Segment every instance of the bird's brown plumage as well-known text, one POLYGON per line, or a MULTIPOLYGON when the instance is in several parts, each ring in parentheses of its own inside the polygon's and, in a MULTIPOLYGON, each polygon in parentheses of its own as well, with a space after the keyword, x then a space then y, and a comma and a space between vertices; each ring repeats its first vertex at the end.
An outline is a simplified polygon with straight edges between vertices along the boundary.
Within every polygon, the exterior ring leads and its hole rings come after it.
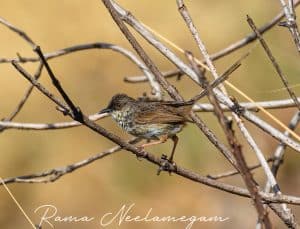
POLYGON ((146 106, 141 107, 141 112, 135 114, 135 122, 138 124, 148 124, 152 123, 171 124, 188 122, 192 122, 189 118, 189 114, 192 108, 192 104, 181 103, 171 102, 148 102, 146 106))

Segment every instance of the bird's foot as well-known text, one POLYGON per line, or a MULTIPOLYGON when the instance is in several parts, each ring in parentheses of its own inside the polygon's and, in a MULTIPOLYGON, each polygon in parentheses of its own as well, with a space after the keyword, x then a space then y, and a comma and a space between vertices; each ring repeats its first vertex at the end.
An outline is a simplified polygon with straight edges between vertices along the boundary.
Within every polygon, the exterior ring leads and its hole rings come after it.
POLYGON ((140 152, 140 155, 136 155, 137 159, 137 160, 142 161, 142 158, 145 158, 147 156, 147 152, 145 151, 143 146, 139 146, 137 147, 140 152))
POLYGON ((176 171, 176 164, 171 158, 167 158, 167 157, 164 153, 161 157, 161 164, 157 172, 157 175, 160 175, 161 171, 168 171, 169 173, 170 176, 172 172, 172 171, 176 171))

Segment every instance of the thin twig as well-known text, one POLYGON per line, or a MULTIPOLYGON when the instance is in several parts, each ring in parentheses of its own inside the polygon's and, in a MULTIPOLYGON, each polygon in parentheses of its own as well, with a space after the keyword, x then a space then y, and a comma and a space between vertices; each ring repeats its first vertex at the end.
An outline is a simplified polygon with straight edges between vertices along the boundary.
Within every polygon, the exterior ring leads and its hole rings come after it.
POLYGON ((295 94, 289 86, 287 78, 281 69, 278 63, 272 53, 266 42, 258 30, 254 22, 250 16, 248 15, 247 14, 247 19, 248 23, 252 29, 256 34, 260 42, 266 53, 273 65, 280 78, 288 92, 291 98, 292 98, 298 109, 299 111, 300 109, 300 104, 295 94))
MULTIPOLYGON (((207 177, 212 179, 216 180, 229 177, 239 174, 239 172, 237 171, 231 170, 233 171, 229 171, 213 175, 208 174, 207 177)), ((254 170, 261 167, 261 166, 260 162, 259 164, 253 165, 248 167, 249 170, 254 170)), ((274 162, 276 160, 275 157, 274 157, 267 159, 267 162, 274 162)), ((282 161, 279 162, 282 163, 282 161)))
MULTIPOLYGON (((62 122, 52 123, 26 123, 14 122, 0 121, 0 128, 10 129, 29 130, 55 130, 69 128, 80 126, 83 124, 77 121, 62 122)), ((108 116, 108 114, 99 114, 95 113, 97 114, 89 115, 88 118, 93 121, 96 121, 108 116)))
POLYGON ((51 100, 53 101, 59 106, 64 109, 65 114, 67 114, 71 112, 71 111, 67 105, 62 102, 57 98, 50 92, 38 82, 21 66, 15 61, 12 61, 12 64, 15 68, 17 70, 35 87, 45 95, 51 100))
MULTIPOLYGON (((148 80, 149 79, 145 76, 128 76, 124 77, 124 82, 133 83, 147 82, 148 80)), ((180 78, 181 80, 181 78, 184 73, 179 70, 180 71, 175 71, 177 72, 170 70, 172 71, 162 72, 162 73, 165 78, 169 78, 176 77, 178 81, 180 78)))
MULTIPOLYGON (((53 182, 57 180, 66 174, 74 172, 74 171, 105 157, 110 155, 121 150, 122 149, 120 146, 116 146, 111 148, 100 153, 94 155, 88 158, 78 162, 62 167, 54 168, 43 172, 26 175, 4 179, 3 181, 7 184, 12 183, 44 183, 53 182)), ((141 140, 137 138, 134 138, 127 142, 131 144, 136 144, 141 140)))
MULTIPOLYGON (((267 109, 279 109, 295 107, 294 101, 291 99, 286 99, 284 100, 275 100, 267 101, 255 102, 257 103, 255 104, 247 102, 239 102, 239 105, 245 109, 247 110, 251 110, 256 112, 260 111, 257 108, 256 104, 260 104, 258 105, 267 109)), ((211 104, 203 103, 199 103, 194 105, 193 110, 197 112, 209 112, 213 111, 213 107, 211 104)), ((232 111, 228 107, 221 104, 221 106, 222 110, 227 111, 232 111)), ((298 99, 299 102, 300 100, 300 98, 296 98, 298 99)))
POLYGON ((35 44, 31 38, 23 31, 18 28, 10 23, 4 19, 0 17, 0 23, 4 25, 14 32, 16 33, 21 37, 33 48, 35 45, 35 44))
POLYGON ((57 78, 54 74, 50 66, 45 58, 41 49, 39 46, 35 46, 34 49, 34 51, 38 54, 40 58, 42 63, 44 64, 49 76, 50 76, 51 79, 53 84, 63 98, 66 103, 69 107, 71 109, 73 118, 77 121, 81 121, 82 119, 82 115, 79 109, 74 104, 65 91, 61 85, 57 78))
MULTIPOLYGON (((286 145, 282 143, 280 143, 276 149, 274 153, 274 158, 275 160, 273 161, 271 169, 275 177, 276 177, 279 167, 282 163, 284 155, 284 151, 286 147, 286 145)), ((286 205, 282 204, 283 205, 279 211, 275 211, 276 213, 280 213, 280 215, 279 215, 284 221, 291 228, 298 228, 295 218, 292 212, 288 209, 286 205)), ((300 120, 300 112, 298 111, 297 111, 290 121, 289 126, 292 130, 294 130, 298 124, 300 120)), ((264 189, 267 193, 271 191, 271 186, 269 182, 267 182, 264 189)), ((271 204, 270 203, 270 208, 274 210, 275 205, 271 204)), ((284 134, 288 136, 290 134, 286 131, 284 134)), ((258 228, 261 226, 259 225, 256 227, 258 228)), ((278 209, 278 205, 276 208, 278 209)))
MULTIPOLYGON (((224 72, 221 76, 217 78, 212 82, 211 82, 209 87, 212 88, 214 88, 222 84, 223 81, 227 80, 230 75, 231 74, 241 66, 241 62, 249 55, 249 52, 248 52, 240 58, 224 72)), ((203 90, 201 93, 195 96, 190 100, 192 101, 196 101, 200 99, 208 94, 208 90, 203 90)))
MULTIPOLYGON (((281 143, 277 148, 274 154, 274 155, 276 158, 276 159, 273 163, 271 169, 275 176, 276 176, 280 165, 280 163, 279 161, 283 158, 284 152, 285 147, 286 149, 286 145, 281 143)), ((289 125, 289 128, 293 130, 296 128, 300 120, 300 112, 296 112, 296 113, 292 119, 289 125)), ((283 134, 289 135, 288 131, 283 134)))
POLYGON ((296 20, 296 16, 294 8, 294 5, 292 0, 288 0, 288 4, 286 4, 285 0, 279 0, 283 8, 284 13, 287 20, 288 21, 282 22, 279 25, 283 26, 288 27, 293 38, 295 44, 297 48, 298 52, 300 52, 300 36, 298 26, 296 20))
MULTIPOLYGON (((274 153, 273 154, 275 159, 272 164, 271 169, 274 175, 275 176, 276 176, 280 165, 281 165, 281 162, 279 161, 282 161, 284 156, 284 150, 286 149, 286 145, 282 143, 279 143, 274 153)), ((300 121, 300 113, 298 110, 292 118, 289 124, 289 128, 293 130, 296 128, 300 121)), ((265 187, 265 191, 268 192, 270 192, 270 185, 268 182, 265 187)), ((290 134, 287 132, 283 133, 288 136, 290 134)))

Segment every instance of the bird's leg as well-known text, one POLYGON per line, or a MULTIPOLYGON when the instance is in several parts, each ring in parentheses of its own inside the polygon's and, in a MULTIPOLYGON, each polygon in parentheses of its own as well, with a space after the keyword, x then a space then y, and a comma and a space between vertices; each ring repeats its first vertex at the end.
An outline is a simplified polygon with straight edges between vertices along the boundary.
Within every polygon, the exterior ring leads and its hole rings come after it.
POLYGON ((161 144, 162 143, 167 142, 165 141, 169 138, 167 137, 169 136, 165 135, 160 138, 159 139, 159 140, 151 142, 146 142, 148 143, 143 144, 140 146, 138 146, 139 149, 143 154, 144 152, 144 156, 143 157, 147 156, 145 154, 146 154, 144 150, 146 146, 147 147, 153 145, 161 144))
POLYGON ((167 141, 168 137, 167 135, 163 135, 160 139, 159 137, 159 140, 151 142, 146 143, 140 146, 143 150, 144 148, 152 145, 155 145, 163 143, 167 141))
POLYGON ((176 135, 174 135, 170 138, 172 139, 174 143, 171 154, 168 160, 169 160, 169 162, 173 163, 173 159, 176 147, 179 139, 178 138, 176 135))
POLYGON ((170 176, 171 174, 171 172, 175 169, 176 171, 176 165, 173 160, 174 155, 177 144, 179 139, 177 139, 179 138, 175 135, 170 138, 172 139, 174 143, 170 157, 167 160, 167 156, 163 154, 161 158, 162 162, 162 163, 158 170, 157 175, 159 175, 161 171, 168 171, 170 176))

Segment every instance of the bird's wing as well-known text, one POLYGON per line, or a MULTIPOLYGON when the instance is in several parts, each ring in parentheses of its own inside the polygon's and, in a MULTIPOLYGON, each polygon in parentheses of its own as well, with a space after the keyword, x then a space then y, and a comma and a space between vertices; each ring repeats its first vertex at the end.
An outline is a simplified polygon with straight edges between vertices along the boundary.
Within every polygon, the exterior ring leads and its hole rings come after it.
POLYGON ((141 112, 137 112, 135 118, 136 123, 139 124, 149 124, 160 123, 164 124, 181 123, 189 121, 191 121, 188 116, 190 111, 191 111, 192 105, 193 104, 183 104, 179 106, 177 103, 174 107, 174 105, 168 104, 149 103, 149 106, 146 106, 141 109, 141 112))

